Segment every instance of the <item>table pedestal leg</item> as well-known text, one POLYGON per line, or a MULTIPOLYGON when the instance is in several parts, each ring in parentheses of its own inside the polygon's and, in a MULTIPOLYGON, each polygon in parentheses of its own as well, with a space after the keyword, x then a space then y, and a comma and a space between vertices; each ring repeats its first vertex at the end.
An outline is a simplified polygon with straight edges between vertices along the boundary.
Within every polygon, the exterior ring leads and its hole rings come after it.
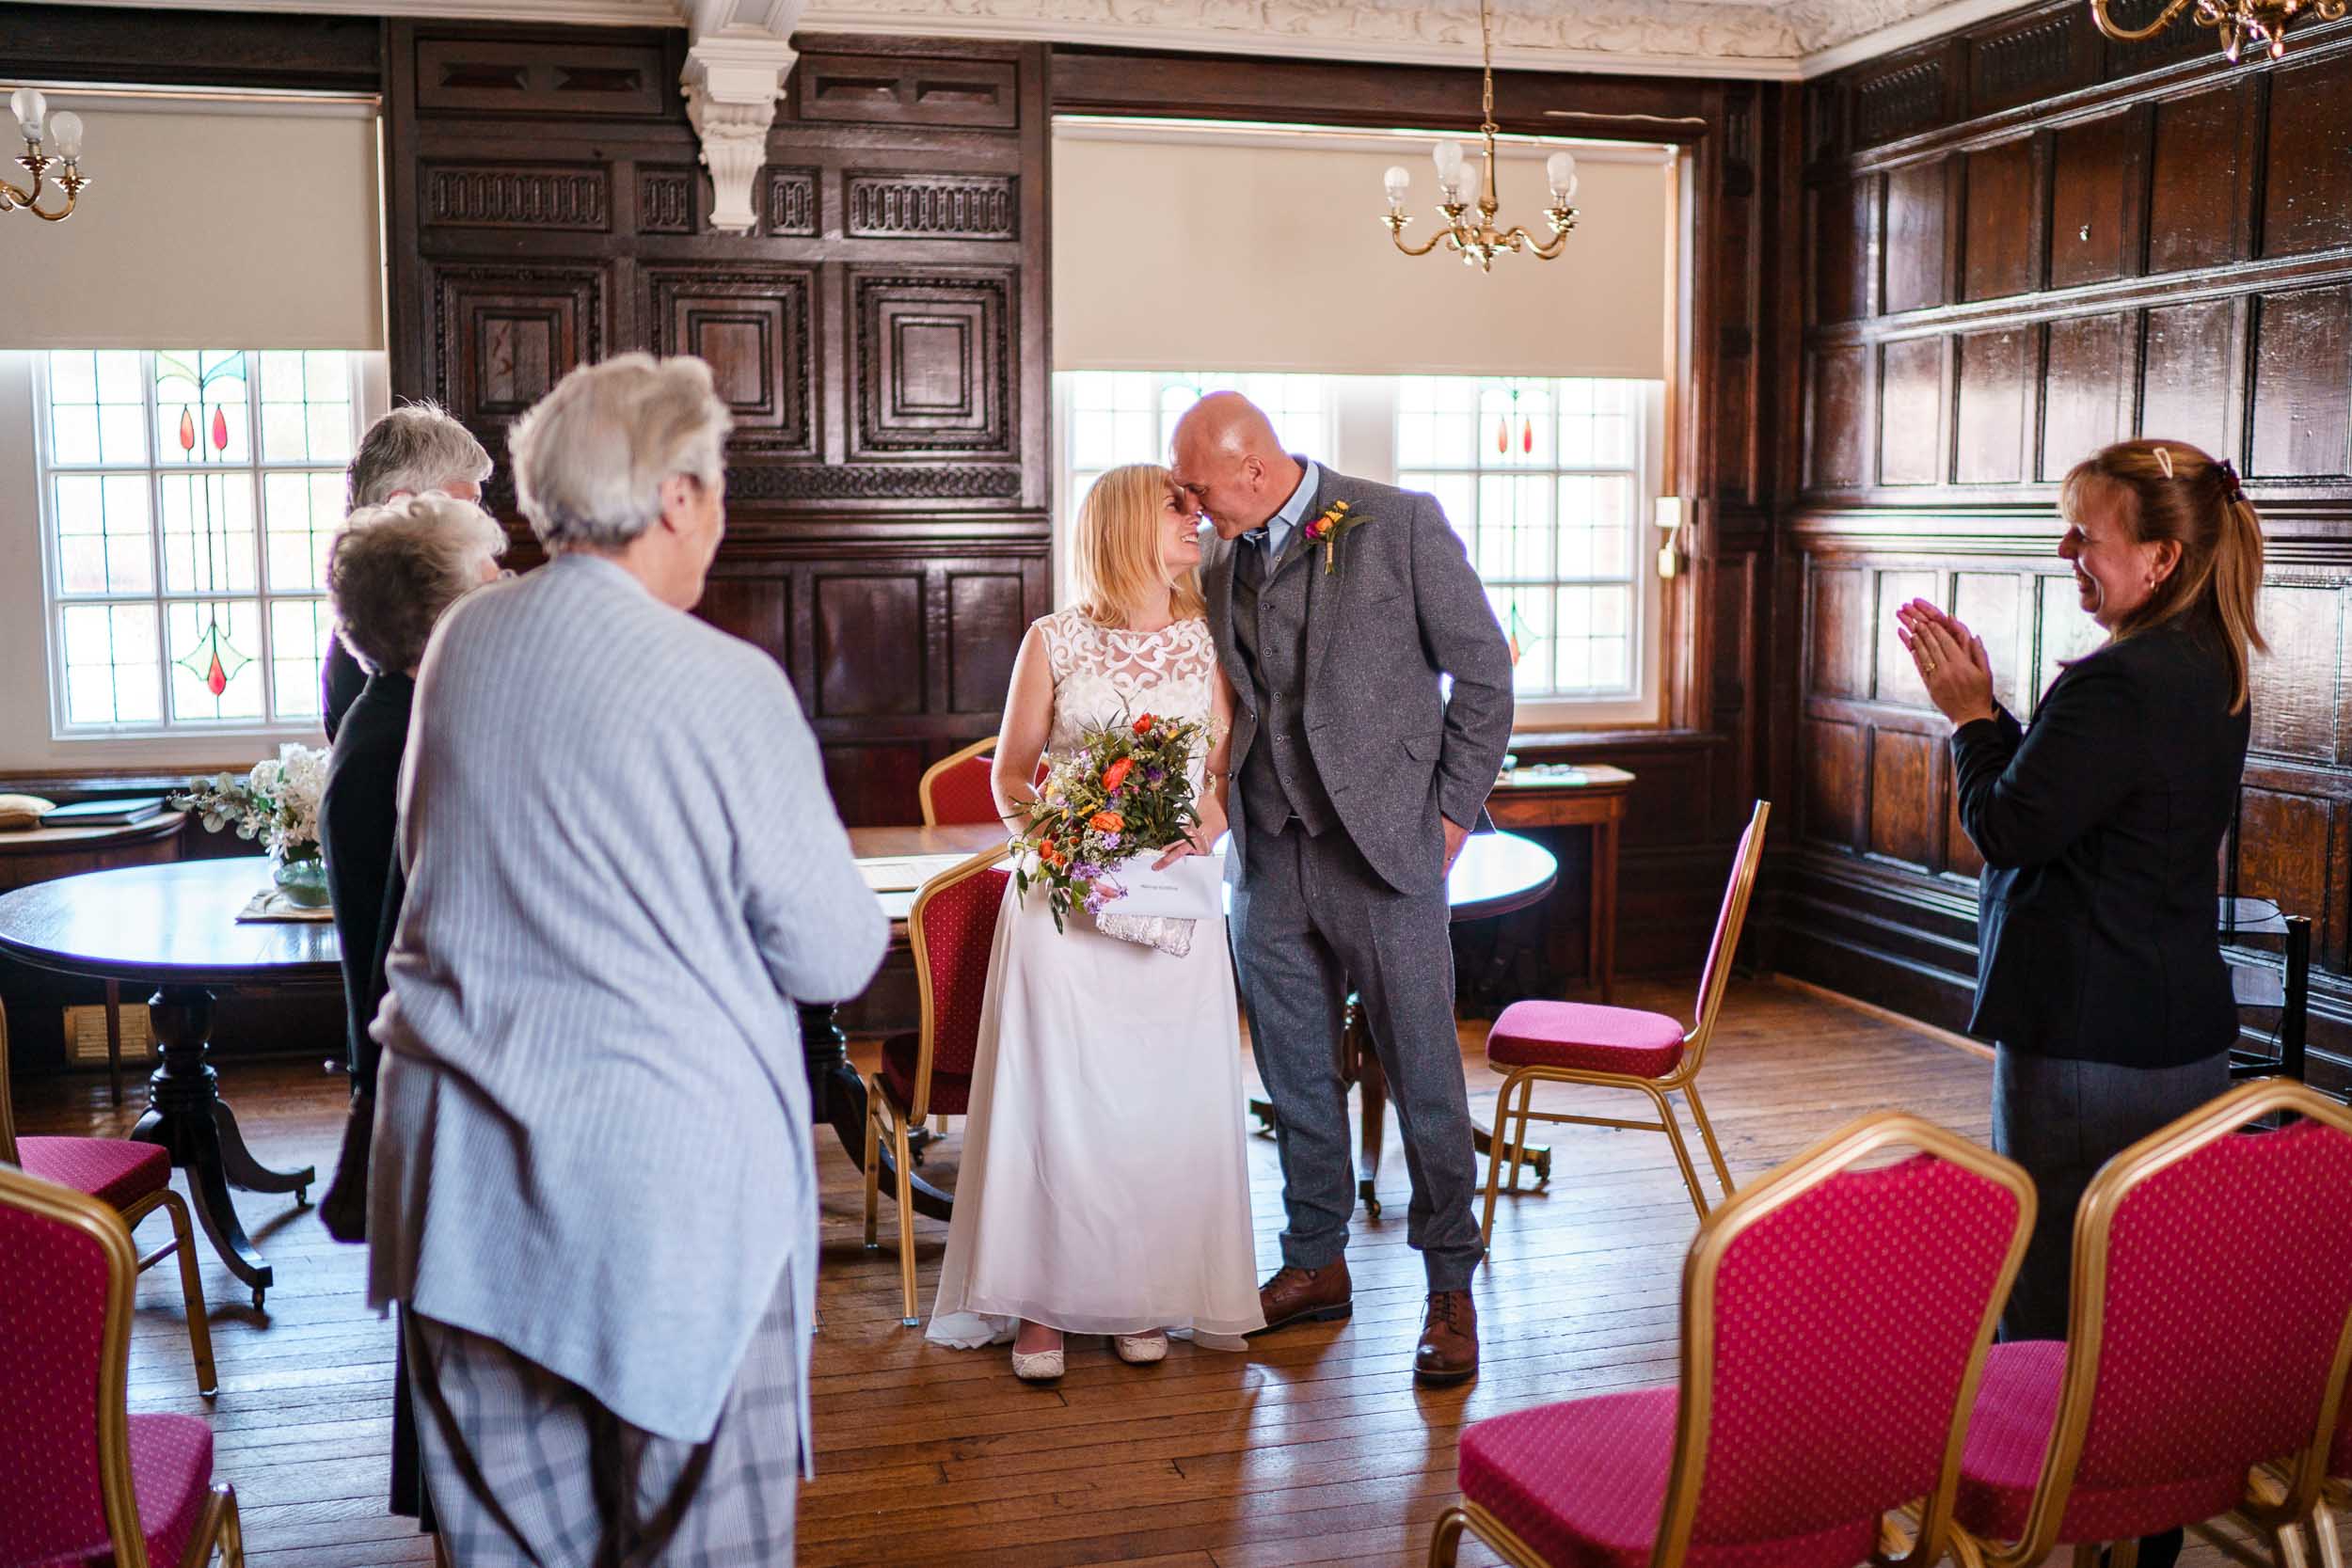
POLYGON ((162 1062, 151 1077, 150 1106, 131 1136, 165 1148, 174 1164, 186 1171, 197 1215, 227 1268, 252 1289, 254 1307, 260 1309, 275 1274, 246 1235, 230 1196, 230 1184, 255 1191, 302 1193, 316 1178, 312 1168, 278 1173, 262 1165, 246 1147, 231 1113, 218 1098, 216 1074, 207 1061, 213 995, 204 988, 167 986, 151 1000, 149 1010, 162 1062))
MULTIPOLYGON (((863 1170, 869 1089, 848 1059, 846 1037, 837 1024, 834 1007, 829 1005, 803 1005, 798 1008, 814 1119, 818 1126, 830 1125, 854 1164, 863 1170)), ((919 1174, 910 1173, 914 1211, 943 1223, 952 1216, 952 1196, 924 1180, 919 1174)), ((897 1189, 896 1163, 886 1142, 879 1154, 883 1190, 897 1189)))

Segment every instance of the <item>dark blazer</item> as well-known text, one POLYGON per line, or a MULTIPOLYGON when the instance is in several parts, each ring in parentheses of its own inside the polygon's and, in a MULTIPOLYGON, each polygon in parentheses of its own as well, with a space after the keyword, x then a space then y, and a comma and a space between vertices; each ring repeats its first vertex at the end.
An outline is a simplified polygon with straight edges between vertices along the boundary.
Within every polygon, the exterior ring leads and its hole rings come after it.
MULTIPOLYGON (((1342 475, 1324 467, 1306 520, 1344 499, 1360 522, 1337 539, 1328 573, 1319 546, 1300 536, 1287 547, 1312 550, 1309 571, 1304 723, 1313 766, 1348 836, 1381 879, 1401 892, 1424 887, 1443 878, 1441 815, 1465 828, 1474 826, 1496 781, 1515 714, 1510 651, 1480 580, 1435 497, 1342 475)), ((1229 815, 1233 864, 1246 866, 1247 814, 1238 807, 1240 773, 1259 728, 1254 682, 1232 632, 1233 574, 1236 548, 1256 546, 1214 536, 1203 543, 1202 587, 1215 642, 1238 700, 1228 756, 1235 808, 1229 815)))
POLYGON ((2238 1029, 2233 991, 2217 940, 2218 851, 2233 818, 2249 735, 2249 712, 2230 713, 2231 681, 2219 628, 2173 621, 2078 659, 2053 682, 2028 729, 2006 713, 1964 725, 1952 736, 1960 820, 1987 863, 1981 878, 1979 983, 1971 1033, 2036 1054, 2145 1068, 2180 1066, 2227 1050, 2238 1029))
POLYGON ((406 741, 415 688, 408 675, 385 673, 371 677, 339 727, 321 803, 320 832, 343 970, 349 1055, 354 1091, 373 1091, 379 1049, 368 1030, 387 991, 385 961, 397 923, 405 884, 396 858, 398 779, 406 741))
POLYGON ((343 642, 339 631, 330 631, 321 669, 322 713, 324 727, 330 743, 337 738, 342 721, 365 688, 369 676, 366 669, 343 642))

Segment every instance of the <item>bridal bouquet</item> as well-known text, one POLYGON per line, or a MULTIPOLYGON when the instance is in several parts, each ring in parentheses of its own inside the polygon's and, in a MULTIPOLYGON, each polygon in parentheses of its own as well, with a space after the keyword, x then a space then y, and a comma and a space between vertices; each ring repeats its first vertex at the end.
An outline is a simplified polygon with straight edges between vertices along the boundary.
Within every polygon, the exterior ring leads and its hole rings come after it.
POLYGON ((169 797, 172 807, 196 812, 208 832, 232 826, 238 838, 261 841, 273 858, 282 864, 321 859, 318 827, 319 810, 327 770, 328 752, 290 743, 280 746, 278 758, 259 761, 244 776, 227 772, 193 779, 185 790, 169 797))
POLYGON ((1034 885, 1045 889, 1057 931, 1072 908, 1082 905, 1092 915, 1126 892, 1114 874, 1117 863, 1136 854, 1162 850, 1184 840, 1199 823, 1187 766, 1197 749, 1208 744, 1208 726, 1200 721, 1169 720, 1148 713, 1086 731, 1078 747, 1052 762, 1038 800, 1027 808, 1030 823, 1018 841, 1023 852, 1014 876, 1024 899, 1034 885))

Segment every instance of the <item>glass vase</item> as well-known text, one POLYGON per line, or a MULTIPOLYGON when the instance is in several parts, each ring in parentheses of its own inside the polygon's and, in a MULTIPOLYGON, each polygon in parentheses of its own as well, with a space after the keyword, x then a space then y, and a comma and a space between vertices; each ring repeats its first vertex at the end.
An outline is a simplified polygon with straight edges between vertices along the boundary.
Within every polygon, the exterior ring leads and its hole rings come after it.
POLYGON ((291 855, 281 852, 273 857, 273 880, 279 893, 291 903, 307 908, 325 908, 330 903, 324 860, 314 847, 308 854, 291 855))

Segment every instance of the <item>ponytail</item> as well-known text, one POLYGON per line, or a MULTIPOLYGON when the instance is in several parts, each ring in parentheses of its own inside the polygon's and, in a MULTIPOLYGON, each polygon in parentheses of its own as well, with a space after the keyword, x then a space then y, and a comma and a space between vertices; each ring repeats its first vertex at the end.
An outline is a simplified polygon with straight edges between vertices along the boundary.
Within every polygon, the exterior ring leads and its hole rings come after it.
POLYGON ((2071 519, 2077 515, 2085 491, 2095 485, 2111 487, 2129 500, 2122 511, 2137 543, 2173 542, 2180 553, 2174 568, 2137 609, 2112 629, 2118 641, 2187 614, 2204 623, 2219 636, 2231 673, 2233 715, 2244 710, 2249 703, 2251 655, 2268 649, 2256 622, 2265 554, 2259 514, 2245 495, 2234 467, 2183 441, 2140 439, 2109 445, 2068 472, 2061 489, 2060 511, 2071 519))

